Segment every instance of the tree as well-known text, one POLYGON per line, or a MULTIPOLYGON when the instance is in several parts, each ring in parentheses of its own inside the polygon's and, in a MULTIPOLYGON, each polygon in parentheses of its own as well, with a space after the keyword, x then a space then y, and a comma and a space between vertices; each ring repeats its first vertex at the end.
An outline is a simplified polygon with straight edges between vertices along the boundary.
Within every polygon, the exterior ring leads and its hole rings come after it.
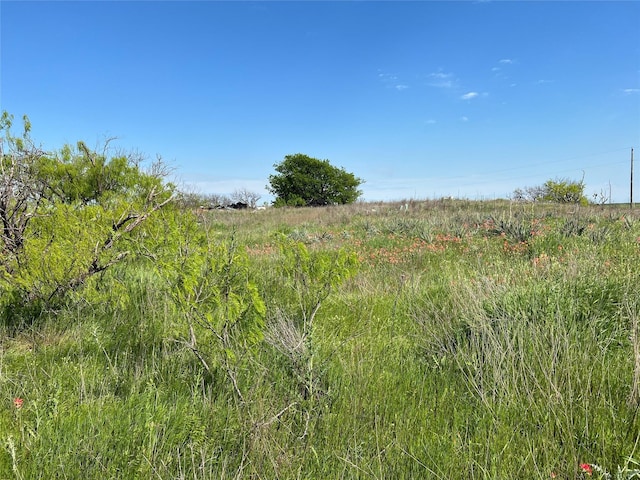
POLYGON ((518 188, 513 192, 512 198, 517 201, 528 201, 532 202, 541 201, 545 193, 543 186, 540 185, 532 187, 525 187, 524 189, 518 188))
POLYGON ((253 192, 245 188, 241 188, 235 190, 231 195, 231 200, 235 202, 239 202, 244 203, 250 208, 256 208, 257 203, 261 196, 259 193, 253 192))
POLYGON ((584 194, 584 190, 585 186, 583 181, 572 181, 568 179, 558 179, 554 180, 548 180, 544 185, 544 191, 543 200, 559 203, 581 204, 584 205, 588 204, 588 200, 584 194))
POLYGON ((277 174, 269 176, 270 185, 266 187, 268 191, 276 196, 274 206, 319 206, 335 204, 345 204, 354 202, 362 193, 358 188, 364 181, 343 169, 332 166, 328 160, 321 160, 302 154, 286 155, 282 162, 274 165, 277 174))
POLYGON ((580 204, 585 205, 589 202, 584 193, 585 185, 583 181, 574 181, 567 179, 547 180, 543 185, 531 187, 519 188, 514 191, 512 198, 518 201, 543 201, 559 203, 580 204))
POLYGON ((128 258, 148 254, 144 232, 153 222, 158 212, 170 203, 174 195, 174 187, 164 181, 168 171, 159 160, 147 171, 142 171, 137 156, 117 155, 109 158, 107 145, 102 153, 92 151, 81 141, 76 148, 66 146, 57 152, 49 153, 36 146, 30 138, 30 122, 23 116, 24 130, 21 136, 14 136, 11 131, 13 117, 4 111, 0 118, 0 239, 0 314, 11 315, 9 307, 39 304, 46 306, 85 283, 89 278, 128 258))

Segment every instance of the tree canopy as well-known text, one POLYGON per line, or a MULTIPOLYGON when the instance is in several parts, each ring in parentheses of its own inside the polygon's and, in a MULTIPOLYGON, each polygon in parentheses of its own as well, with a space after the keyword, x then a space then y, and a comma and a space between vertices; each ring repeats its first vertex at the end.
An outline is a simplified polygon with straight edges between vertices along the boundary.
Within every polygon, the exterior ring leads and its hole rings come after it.
POLYGON ((292 155, 287 155, 282 162, 274 165, 277 174, 268 176, 270 185, 266 189, 276 196, 274 206, 318 206, 353 203, 362 193, 358 188, 364 181, 341 168, 335 167, 327 160, 321 160, 299 153, 292 155))

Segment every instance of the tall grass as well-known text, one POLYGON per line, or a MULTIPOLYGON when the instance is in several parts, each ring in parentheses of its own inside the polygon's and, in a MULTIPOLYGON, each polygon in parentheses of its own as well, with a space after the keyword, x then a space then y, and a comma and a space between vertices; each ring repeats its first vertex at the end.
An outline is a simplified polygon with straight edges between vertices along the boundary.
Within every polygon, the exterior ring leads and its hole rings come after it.
POLYGON ((243 399, 239 399, 223 368, 205 368, 179 338, 184 322, 169 285, 148 266, 134 271, 114 271, 105 277, 105 302, 90 305, 78 297, 61 310, 43 313, 39 321, 17 329, 4 325, 0 339, 0 478, 34 479, 67 478, 461 478, 585 478, 579 464, 587 463, 631 479, 631 459, 640 457, 638 302, 640 221, 630 210, 443 200, 252 212, 208 212, 199 221, 218 242, 233 239, 247 249, 252 277, 267 307, 265 339, 233 372, 243 399), (283 272, 277 237, 303 243, 310 252, 336 253, 340 249, 355 253, 360 260, 359 273, 330 291, 308 323, 302 324, 300 297, 283 272))

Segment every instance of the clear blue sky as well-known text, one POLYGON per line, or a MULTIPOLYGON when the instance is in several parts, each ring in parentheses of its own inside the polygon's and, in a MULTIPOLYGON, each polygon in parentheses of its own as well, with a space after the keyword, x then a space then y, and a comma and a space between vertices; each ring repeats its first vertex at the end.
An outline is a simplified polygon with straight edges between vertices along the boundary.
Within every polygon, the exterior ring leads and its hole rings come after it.
POLYGON ((263 194, 261 201, 270 200, 265 188, 274 166, 288 154, 301 153, 327 160, 363 178, 364 200, 392 200, 449 196, 472 198, 507 197, 518 187, 538 185, 551 178, 585 179, 587 195, 611 188, 614 201, 629 201, 629 150, 635 146, 640 179, 640 2, 392 1, 186 2, 4 1, 0 3, 1 41, 0 105, 18 118, 27 113, 33 125, 32 136, 50 150, 81 139, 95 147, 106 137, 117 136, 119 147, 161 156, 174 167, 178 181, 203 193, 230 193, 241 187, 263 194))

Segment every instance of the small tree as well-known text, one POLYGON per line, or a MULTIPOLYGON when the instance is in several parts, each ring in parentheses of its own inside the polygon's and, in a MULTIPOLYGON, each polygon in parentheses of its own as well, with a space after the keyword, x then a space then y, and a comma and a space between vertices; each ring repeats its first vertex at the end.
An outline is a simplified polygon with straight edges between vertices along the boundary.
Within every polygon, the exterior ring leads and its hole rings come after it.
POLYGON ((544 196, 545 192, 543 186, 535 186, 533 187, 525 187, 524 189, 518 188, 513 192, 512 198, 517 201, 528 201, 533 202, 540 201, 544 196))
POLYGON ((331 165, 328 160, 321 160, 302 154, 286 155, 282 162, 273 166, 278 174, 269 176, 270 185, 266 188, 277 197, 274 202, 274 206, 317 206, 353 203, 362 193, 358 188, 364 181, 345 170, 331 165))
POLYGON ((163 182, 167 172, 161 163, 155 163, 147 173, 139 167, 138 158, 120 155, 108 158, 106 148, 102 154, 92 151, 79 141, 76 148, 66 146, 58 152, 48 153, 34 145, 29 135, 30 125, 28 118, 24 117, 24 133, 15 137, 11 132, 13 117, 4 111, 0 119, 0 132, 3 138, 0 144, 0 308, 5 315, 11 316, 12 307, 46 305, 81 285, 91 277, 138 253, 145 254, 144 231, 158 218, 157 212, 171 202, 174 192, 173 185, 163 182))
POLYGON ((531 187, 519 188, 513 191, 512 198, 517 201, 543 201, 559 203, 578 204, 586 205, 589 201, 584 194, 585 185, 583 181, 574 181, 567 179, 558 179, 554 180, 549 180, 542 185, 531 187))
POLYGON ((263 337, 264 319, 266 308, 255 284, 250 278, 249 257, 245 249, 237 245, 233 237, 230 242, 212 243, 203 230, 192 232, 193 238, 184 239, 180 250, 190 251, 178 269, 173 266, 170 270, 174 283, 171 289, 177 305, 182 311, 180 330, 181 342, 194 353, 205 370, 211 374, 216 368, 221 367, 232 383, 239 400, 244 401, 244 397, 238 381, 238 371, 246 355, 263 337))
POLYGON ((559 203, 580 204, 584 205, 588 204, 588 200, 584 194, 584 190, 585 186, 583 181, 572 181, 568 179, 557 179, 555 180, 548 180, 544 185, 544 191, 543 200, 553 202, 559 203))

